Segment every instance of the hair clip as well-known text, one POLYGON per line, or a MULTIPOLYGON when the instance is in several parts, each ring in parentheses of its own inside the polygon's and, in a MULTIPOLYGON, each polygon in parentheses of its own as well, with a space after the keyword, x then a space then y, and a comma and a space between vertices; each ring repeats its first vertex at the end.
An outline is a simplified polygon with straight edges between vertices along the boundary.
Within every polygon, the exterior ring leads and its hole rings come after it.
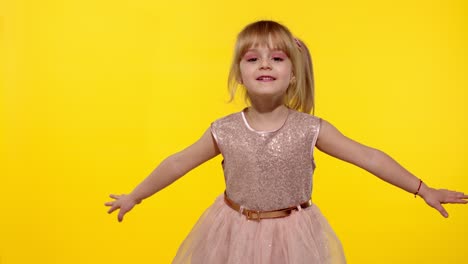
POLYGON ((296 38, 294 38, 294 40, 299 48, 303 47, 302 46, 300 41, 296 38))

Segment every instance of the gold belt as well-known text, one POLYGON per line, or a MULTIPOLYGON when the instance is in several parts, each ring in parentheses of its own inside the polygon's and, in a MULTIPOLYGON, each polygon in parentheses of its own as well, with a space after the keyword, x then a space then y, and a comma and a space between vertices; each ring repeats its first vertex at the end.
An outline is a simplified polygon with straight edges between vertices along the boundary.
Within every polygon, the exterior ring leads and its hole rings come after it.
MULTIPOLYGON (((298 210, 298 206, 269 211, 264 211, 252 210, 244 208, 243 207, 241 211, 241 206, 237 204, 228 198, 226 192, 224 192, 224 199, 226 204, 230 207, 236 211, 240 212, 247 217, 248 220, 255 220, 260 221, 261 219, 276 218, 285 217, 290 215, 294 210, 298 210)), ((308 201, 300 204, 299 206, 304 209, 312 205, 312 201, 309 199, 308 201)))

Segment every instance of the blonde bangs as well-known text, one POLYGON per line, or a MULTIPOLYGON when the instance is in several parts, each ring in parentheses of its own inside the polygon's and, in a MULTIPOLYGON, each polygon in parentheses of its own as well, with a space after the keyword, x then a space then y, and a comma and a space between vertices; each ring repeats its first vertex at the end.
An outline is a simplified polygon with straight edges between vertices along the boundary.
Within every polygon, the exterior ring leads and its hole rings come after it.
POLYGON ((279 28, 270 29, 268 26, 263 28, 254 28, 239 35, 238 46, 237 44, 236 50, 238 62, 240 61, 242 57, 249 49, 261 46, 265 46, 272 50, 280 50, 286 53, 287 56, 290 57, 294 46, 291 45, 291 41, 293 40, 293 37, 283 30, 279 28))

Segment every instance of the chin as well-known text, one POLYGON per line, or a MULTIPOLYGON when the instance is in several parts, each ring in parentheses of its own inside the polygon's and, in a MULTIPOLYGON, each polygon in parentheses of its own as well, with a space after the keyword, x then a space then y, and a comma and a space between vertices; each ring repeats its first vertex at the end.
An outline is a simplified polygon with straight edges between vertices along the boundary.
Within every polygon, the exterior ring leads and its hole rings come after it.
POLYGON ((259 97, 269 98, 282 97, 285 95, 286 91, 277 92, 269 91, 248 91, 249 96, 252 97, 252 96, 259 97))

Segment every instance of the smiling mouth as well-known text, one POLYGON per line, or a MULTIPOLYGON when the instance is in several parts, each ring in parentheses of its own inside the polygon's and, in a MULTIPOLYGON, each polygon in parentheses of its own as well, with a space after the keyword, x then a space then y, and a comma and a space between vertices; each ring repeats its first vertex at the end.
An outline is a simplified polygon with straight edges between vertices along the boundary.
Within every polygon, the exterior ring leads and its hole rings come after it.
POLYGON ((255 80, 262 81, 272 81, 277 80, 273 77, 271 76, 261 76, 259 77, 255 80))

